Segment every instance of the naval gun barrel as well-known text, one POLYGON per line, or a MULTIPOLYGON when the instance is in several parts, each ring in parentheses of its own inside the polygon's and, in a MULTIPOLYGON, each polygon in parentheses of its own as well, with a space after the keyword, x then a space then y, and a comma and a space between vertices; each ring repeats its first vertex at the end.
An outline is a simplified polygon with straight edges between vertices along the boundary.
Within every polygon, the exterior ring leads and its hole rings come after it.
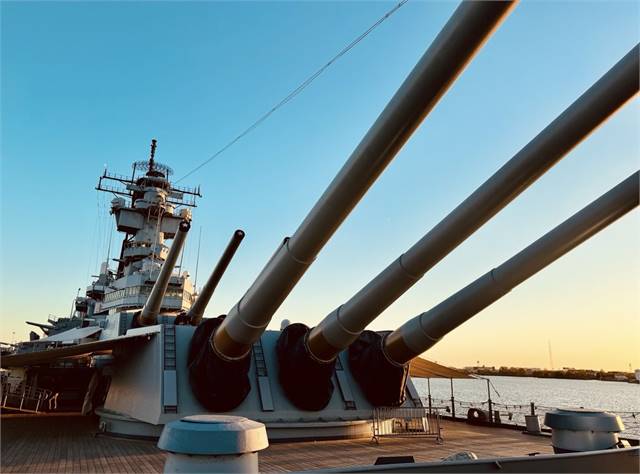
POLYGON ((217 286, 238 248, 245 235, 243 231, 238 228, 234 233, 224 252, 204 286, 200 294, 187 313, 187 317, 191 325, 198 325, 204 316, 204 312, 217 286))
POLYGON ((461 4, 354 151, 346 163, 291 238, 286 238, 244 296, 231 310, 213 336, 212 345, 217 353, 228 360, 243 358, 265 329, 273 315, 331 236, 442 96, 501 21, 512 8, 516 2, 465 2, 461 4))
POLYGON ((190 223, 184 219, 180 223, 172 244, 165 261, 162 266, 155 283, 147 300, 142 310, 137 319, 138 324, 142 326, 154 325, 160 311, 163 298, 165 294, 174 268, 190 227, 190 223))
POLYGON ((388 358, 397 364, 405 364, 434 345, 448 333, 506 294, 512 289, 609 225, 639 205, 640 187, 640 172, 636 172, 628 178, 498 267, 490 271, 430 310, 410 320, 385 338, 383 349, 388 358))
POLYGON ((341 351, 350 345, 367 326, 391 304, 418 281, 424 274, 559 161, 601 124, 636 94, 640 88, 638 78, 640 47, 636 46, 560 115, 457 207, 414 245, 386 268, 347 302, 332 312, 311 331, 308 338, 308 349, 319 360, 331 360, 341 351))

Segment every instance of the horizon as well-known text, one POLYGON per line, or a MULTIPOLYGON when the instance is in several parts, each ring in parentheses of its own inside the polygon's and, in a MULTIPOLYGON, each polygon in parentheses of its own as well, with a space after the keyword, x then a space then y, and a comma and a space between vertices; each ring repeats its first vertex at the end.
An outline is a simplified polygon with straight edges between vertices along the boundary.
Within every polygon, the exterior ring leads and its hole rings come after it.
MULTIPOLYGON (((66 316, 78 288, 85 288, 105 257, 112 237, 110 258, 115 258, 120 236, 108 211, 110 197, 93 189, 105 166, 114 173, 129 173, 131 162, 147 158, 150 139, 158 138, 157 160, 174 168, 177 179, 202 163, 390 9, 393 2, 305 3, 161 3, 1 2, 2 278, 0 341, 27 340, 30 328, 24 320, 45 322, 49 315, 66 316)), ((273 318, 268 329, 277 329, 284 318, 313 326, 352 295, 427 232, 572 103, 639 41, 640 3, 534 2, 519 4, 473 60, 344 222, 273 318)), ((245 292, 284 236, 292 234, 452 13, 457 2, 408 2, 292 101, 224 153, 179 185, 203 187, 184 254, 185 266, 201 285, 236 228, 247 234, 205 315, 225 314, 245 292), (202 248, 197 262, 198 231, 202 230, 202 248)), ((640 300, 640 214, 635 210, 527 281, 450 334, 421 357, 454 367, 478 365, 549 368, 551 344, 554 367, 627 372, 639 368, 640 300)), ((544 176, 459 246, 369 326, 372 330, 395 329, 509 258, 637 170, 640 159, 640 106, 636 96, 544 176)))

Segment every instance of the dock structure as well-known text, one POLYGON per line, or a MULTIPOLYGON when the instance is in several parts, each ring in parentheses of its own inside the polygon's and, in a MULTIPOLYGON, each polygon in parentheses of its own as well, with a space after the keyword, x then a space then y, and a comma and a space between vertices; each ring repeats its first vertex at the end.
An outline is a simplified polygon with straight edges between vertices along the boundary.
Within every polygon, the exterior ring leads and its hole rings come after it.
MULTIPOLYGON (((1 451, 0 470, 4 473, 31 472, 133 473, 162 472, 166 454, 159 449, 154 440, 137 440, 99 435, 97 418, 69 415, 3 415, 1 421, 1 451)), ((368 439, 353 439, 273 443, 260 454, 260 472, 285 472, 372 464, 380 456, 413 456, 416 462, 436 461, 456 453, 469 450, 470 445, 479 458, 502 456, 523 456, 533 453, 552 454, 553 450, 548 437, 524 435, 518 430, 470 425, 466 423, 444 420, 442 424, 445 441, 442 445, 429 438, 402 439, 398 438, 384 439, 378 444, 368 439)))

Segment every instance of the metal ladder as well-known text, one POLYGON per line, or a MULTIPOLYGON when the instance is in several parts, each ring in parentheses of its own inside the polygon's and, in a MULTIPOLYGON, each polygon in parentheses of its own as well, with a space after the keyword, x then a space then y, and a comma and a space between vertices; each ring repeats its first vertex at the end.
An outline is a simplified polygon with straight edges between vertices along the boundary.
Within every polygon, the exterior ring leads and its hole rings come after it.
POLYGON ((177 413, 176 358, 176 341, 175 326, 172 324, 163 324, 163 356, 164 390, 163 409, 164 413, 177 413), (175 396, 171 397, 176 403, 167 403, 167 393, 169 389, 175 396), (167 387, 167 383, 172 383, 174 387, 167 387), (172 374, 172 378, 168 377, 168 374, 172 374))
POLYGON ((261 339, 259 339, 252 345, 253 357, 253 361, 255 365, 258 387, 262 410, 265 411, 274 411, 274 406, 270 386, 270 382, 261 339))
POLYGON ((253 344, 254 361, 256 366, 256 372, 258 376, 267 376, 268 374, 262 345, 261 340, 259 340, 253 344))

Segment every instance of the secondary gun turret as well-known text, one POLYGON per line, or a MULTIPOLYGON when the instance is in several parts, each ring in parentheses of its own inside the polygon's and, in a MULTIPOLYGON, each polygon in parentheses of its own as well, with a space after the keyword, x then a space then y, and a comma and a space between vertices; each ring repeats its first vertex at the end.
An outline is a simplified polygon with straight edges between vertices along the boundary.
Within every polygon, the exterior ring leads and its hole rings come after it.
MULTIPOLYGON (((449 87, 498 24, 514 6, 514 2, 463 2, 456 12, 383 111, 346 163, 291 238, 286 238, 246 293, 225 318, 207 321, 199 326, 192 340, 189 362, 191 384, 198 399, 209 410, 216 411, 235 406, 243 400, 249 389, 247 373, 250 361, 248 356, 252 346, 266 328, 271 318, 313 261, 324 245, 449 87)), ((319 363, 315 368, 322 373, 333 370, 333 365, 319 363)), ((286 378, 280 368, 281 381, 286 378)))
POLYGON ((496 301, 518 285, 606 227, 639 205, 640 187, 640 172, 636 172, 609 191, 498 267, 490 271, 430 310, 410 320, 396 330, 387 335, 365 330, 354 344, 349 347, 349 362, 354 376, 370 402, 376 405, 396 405, 402 403, 404 395, 404 386, 410 361, 434 345, 448 333, 496 301))
POLYGON ((230 241, 216 266, 202 289, 200 294, 185 316, 189 324, 197 326, 201 321, 204 315, 204 312, 217 286, 238 248, 245 235, 243 231, 238 229, 234 233, 230 241))
POLYGON ((150 294, 142 310, 136 319, 138 325, 145 326, 156 324, 157 317, 160 311, 163 298, 165 294, 174 268, 190 227, 190 223, 186 220, 182 220, 179 225, 173 242, 156 280, 153 286, 150 294))
POLYGON ((48 324, 38 323, 36 322, 26 321, 26 324, 38 327, 39 328, 43 331, 45 335, 48 335, 51 330, 55 329, 54 325, 48 324))

